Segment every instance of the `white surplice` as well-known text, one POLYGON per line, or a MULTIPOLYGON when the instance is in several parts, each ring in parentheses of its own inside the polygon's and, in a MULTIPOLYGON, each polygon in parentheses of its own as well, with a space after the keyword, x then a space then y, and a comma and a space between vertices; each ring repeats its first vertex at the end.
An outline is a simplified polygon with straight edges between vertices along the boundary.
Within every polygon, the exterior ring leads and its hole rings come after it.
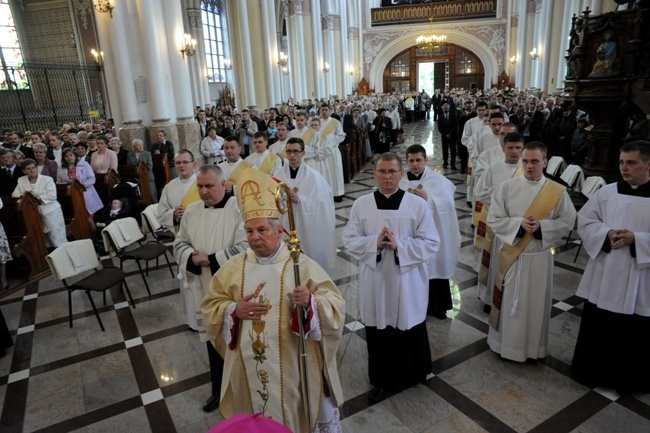
MULTIPOLYGON (((503 285, 503 295, 497 330, 490 327, 488 337, 488 343, 491 349, 507 359, 523 362, 528 358, 546 358, 547 351, 553 281, 553 257, 550 248, 557 244, 573 228, 576 212, 568 195, 565 191, 560 199, 546 218, 540 221, 542 240, 532 239, 505 275, 503 285)), ((499 184, 493 193, 488 215, 487 224, 503 244, 515 245, 521 238, 517 237, 524 215, 545 183, 549 181, 544 177, 536 181, 529 181, 523 175, 499 184)))
POLYGON ((429 279, 448 279, 454 276, 460 250, 461 239, 455 205, 454 194, 456 190, 455 185, 444 176, 425 166, 421 179, 409 181, 406 175, 401 180, 400 187, 406 190, 410 187, 416 190, 420 184, 427 195, 427 202, 433 216, 436 228, 440 237, 440 248, 427 263, 429 279))
POLYGON ((208 341, 202 321, 202 314, 200 308, 201 302, 209 290, 210 281, 213 275, 209 266, 201 268, 201 274, 197 275, 187 270, 187 263, 192 254, 196 250, 210 255, 214 254, 217 262, 221 267, 231 257, 246 250, 248 246, 242 217, 238 207, 236 198, 231 197, 223 208, 206 208, 203 200, 188 205, 181 221, 179 230, 174 241, 174 255, 180 271, 181 287, 181 310, 183 318, 183 322, 199 332, 199 336, 202 342, 208 341))
POLYGON ((350 255, 359 261, 359 290, 361 317, 364 325, 384 329, 389 325, 400 330, 408 330, 426 320, 426 312, 428 303, 429 283, 427 262, 439 248, 440 239, 428 206, 424 200, 411 194, 405 193, 398 210, 378 210, 373 192, 359 198, 354 202, 348 222, 343 232, 343 241, 350 255), (385 247, 381 252, 381 258, 378 262, 377 237, 385 226, 392 231, 397 241, 398 260, 391 249, 385 247))
POLYGON ((196 175, 194 172, 186 181, 178 177, 169 182, 163 189, 157 210, 158 214, 157 217, 161 224, 168 230, 175 232, 176 228, 174 222, 174 211, 181 203, 187 192, 196 182, 196 175))
MULTIPOLYGON (((270 153, 267 148, 263 153, 252 153, 244 160, 252 165, 255 168, 260 169, 264 163, 266 158, 268 157, 270 153)), ((268 174, 274 177, 281 171, 282 167, 282 159, 278 157, 273 165, 273 166, 268 174)))
MULTIPOLYGON (((324 178, 315 170, 305 164, 300 165, 295 179, 291 179, 289 166, 287 163, 277 177, 288 185, 290 189, 298 188, 299 201, 293 204, 293 214, 298 237, 301 242, 301 249, 328 273, 334 270, 336 258, 336 237, 332 235, 335 231, 336 221, 331 189, 324 178)), ((283 215, 282 221, 285 228, 289 229, 287 216, 283 215)))
POLYGON ((578 233, 590 258, 578 288, 576 295, 588 300, 599 308, 616 313, 650 316, 650 200, 646 197, 619 194, 616 183, 602 187, 585 205, 578 214, 578 233), (629 246, 606 253, 601 250, 609 230, 620 230, 625 229, 634 232, 635 258, 631 254, 629 246))

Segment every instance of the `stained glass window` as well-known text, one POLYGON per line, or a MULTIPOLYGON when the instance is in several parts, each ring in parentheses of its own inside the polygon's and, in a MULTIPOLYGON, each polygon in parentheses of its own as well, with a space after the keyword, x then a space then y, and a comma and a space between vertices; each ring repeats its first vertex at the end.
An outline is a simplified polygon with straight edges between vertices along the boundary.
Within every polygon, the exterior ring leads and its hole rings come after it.
POLYGON ((209 82, 226 82, 226 77, 225 60, 223 34, 220 11, 214 1, 201 1, 201 5, 204 43, 206 55, 207 73, 209 82))
POLYGON ((18 37, 12 14, 7 0, 0 0, 0 90, 9 90, 9 83, 18 88, 28 88, 28 83, 23 68, 23 59, 18 37))

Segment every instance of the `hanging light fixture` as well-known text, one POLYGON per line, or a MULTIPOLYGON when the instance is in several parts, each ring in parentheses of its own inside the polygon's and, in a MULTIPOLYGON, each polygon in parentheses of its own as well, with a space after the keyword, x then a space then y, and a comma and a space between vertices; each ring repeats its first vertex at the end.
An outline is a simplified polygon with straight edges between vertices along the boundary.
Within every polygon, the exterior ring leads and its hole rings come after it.
POLYGON ((416 43, 419 49, 430 55, 438 54, 442 52, 446 42, 447 36, 443 34, 439 35, 433 33, 433 26, 432 28, 433 17, 429 17, 430 27, 430 35, 421 35, 416 39, 416 43))
POLYGON ((101 13, 109 13, 109 14, 112 19, 112 11, 114 10, 115 6, 111 4, 111 0, 94 0, 94 6, 97 11, 101 13))

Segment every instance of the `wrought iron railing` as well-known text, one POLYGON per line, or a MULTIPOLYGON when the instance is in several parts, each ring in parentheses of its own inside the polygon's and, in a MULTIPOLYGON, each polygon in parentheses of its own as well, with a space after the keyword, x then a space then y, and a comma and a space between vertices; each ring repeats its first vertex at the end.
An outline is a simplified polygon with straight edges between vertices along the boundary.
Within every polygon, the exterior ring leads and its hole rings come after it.
POLYGON ((410 23, 419 23, 428 22, 429 18, 433 17, 435 22, 496 17, 497 0, 456 0, 454 1, 437 1, 407 5, 390 6, 371 9, 371 21, 373 26, 410 23))
POLYGON ((91 111, 97 111, 100 118, 107 118, 107 104, 101 67, 97 66, 90 66, 70 64, 26 64, 19 67, 0 68, 0 127, 23 131, 44 128, 53 128, 63 123, 89 121, 91 111))

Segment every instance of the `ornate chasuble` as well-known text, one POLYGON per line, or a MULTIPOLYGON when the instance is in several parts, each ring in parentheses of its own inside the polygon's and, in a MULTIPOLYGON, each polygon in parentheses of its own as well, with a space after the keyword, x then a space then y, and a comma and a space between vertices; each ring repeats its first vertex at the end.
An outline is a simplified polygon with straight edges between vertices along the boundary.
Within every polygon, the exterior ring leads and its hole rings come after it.
MULTIPOLYGON (((291 261, 290 257, 287 261, 264 265, 244 260, 241 277, 242 297, 255 294, 251 301, 266 303, 267 311, 259 321, 241 320, 239 354, 244 367, 251 398, 251 405, 255 413, 261 412, 264 416, 275 420, 286 425, 285 401, 295 401, 299 398, 299 388, 295 389, 295 395, 288 396, 284 395, 281 347, 283 343, 279 328, 289 326, 290 317, 281 317, 283 300, 288 294, 286 290, 285 272, 291 261)), ((295 414, 288 414, 290 418, 295 414)))

